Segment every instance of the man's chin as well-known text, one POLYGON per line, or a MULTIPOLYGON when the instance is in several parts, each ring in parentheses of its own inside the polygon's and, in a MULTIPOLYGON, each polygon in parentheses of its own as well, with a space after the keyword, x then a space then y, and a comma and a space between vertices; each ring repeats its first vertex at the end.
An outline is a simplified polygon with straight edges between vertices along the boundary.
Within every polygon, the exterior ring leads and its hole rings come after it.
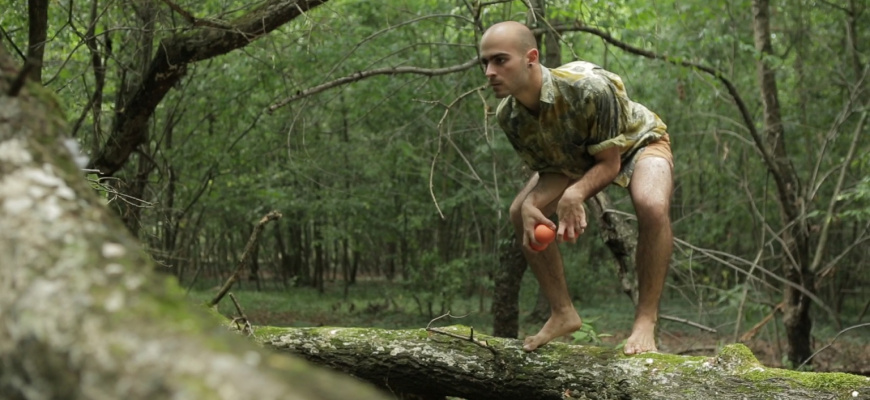
POLYGON ((510 96, 508 95, 510 94, 505 91, 499 91, 493 90, 495 97, 499 99, 504 98, 510 96))

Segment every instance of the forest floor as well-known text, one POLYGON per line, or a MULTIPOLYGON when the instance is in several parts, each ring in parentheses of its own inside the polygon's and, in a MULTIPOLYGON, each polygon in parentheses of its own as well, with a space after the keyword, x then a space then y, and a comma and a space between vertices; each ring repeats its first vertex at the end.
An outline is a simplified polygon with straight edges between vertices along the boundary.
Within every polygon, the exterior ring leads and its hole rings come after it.
MULTIPOLYGON (((374 327, 392 329, 409 329, 426 327, 432 319, 444 314, 447 307, 436 303, 439 298, 419 295, 396 284, 378 283, 351 286, 345 299, 341 284, 332 284, 322 295, 313 289, 296 287, 285 290, 270 289, 258 292, 248 286, 234 292, 252 323, 256 325, 289 326, 323 326, 374 327)), ((727 321, 724 317, 716 318, 710 317, 710 309, 699 315, 696 308, 688 310, 675 306, 667 307, 668 301, 664 301, 662 313, 701 322, 716 329, 718 333, 710 333, 678 322, 664 321, 659 325, 660 352, 697 356, 713 355, 723 346, 734 342, 733 323, 712 324, 712 320, 727 321)), ((846 372, 870 376, 870 326, 854 329, 842 334, 834 340, 839 332, 836 328, 817 321, 814 330, 814 351, 818 351, 812 369, 821 372, 846 372)), ((615 295, 613 299, 598 300, 592 305, 575 304, 584 320, 586 335, 582 338, 562 338, 565 342, 620 347, 629 334, 633 310, 626 297, 615 295)), ((459 324, 471 326, 484 333, 491 332, 492 319, 487 299, 480 300, 480 296, 464 294, 451 301, 451 315, 464 316, 458 319, 447 318, 437 321, 436 326, 459 324)), ((759 330, 754 338, 744 343, 751 349, 762 364, 772 367, 782 367, 785 340, 780 321, 772 321, 759 330)), ((541 324, 527 320, 526 316, 535 302, 535 293, 521 293, 521 324, 519 337, 534 333, 541 324)), ((189 293, 193 301, 202 302, 214 295, 214 290, 194 290, 189 293)), ((219 311, 225 315, 235 315, 232 303, 227 299, 219 304, 219 311)), ((760 314, 748 317, 742 333, 764 317, 760 314)))

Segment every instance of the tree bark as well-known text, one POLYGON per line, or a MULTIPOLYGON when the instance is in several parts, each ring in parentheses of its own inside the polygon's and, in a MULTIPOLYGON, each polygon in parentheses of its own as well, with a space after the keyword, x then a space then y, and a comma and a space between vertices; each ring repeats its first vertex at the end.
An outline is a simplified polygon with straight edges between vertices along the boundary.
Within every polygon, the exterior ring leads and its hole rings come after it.
POLYGON ((853 392, 864 394, 870 392, 870 382, 865 377, 840 373, 810 373, 767 368, 759 364, 749 349, 740 344, 725 346, 716 357, 688 357, 653 353, 631 357, 625 356, 618 350, 553 342, 532 353, 523 352, 521 341, 474 334, 474 342, 469 340, 470 328, 456 326, 438 329, 450 335, 429 332, 425 329, 397 330, 346 328, 260 328, 258 339, 270 348, 302 356, 311 361, 343 371, 394 391, 432 396, 454 396, 472 400, 553 399, 739 399, 753 398, 824 399, 851 398, 853 392))
POLYGON ((512 227, 510 230, 508 244, 501 246, 500 254, 501 254, 499 265, 494 277, 494 289, 492 305, 493 319, 493 334, 498 337, 517 338, 519 330, 519 295, 522 279, 527 267, 527 263, 521 251, 512 227))
POLYGON ((157 106, 176 83, 185 75, 188 64, 218 56, 244 46, 327 1, 323 0, 269 0, 234 21, 195 20, 193 29, 173 36, 161 42, 144 78, 134 90, 125 107, 119 108, 115 115, 111 134, 88 167, 99 170, 102 175, 112 175, 122 167, 132 152, 145 141, 147 123, 157 106))
POLYGON ((635 258, 637 243, 636 244, 637 232, 628 222, 610 209, 611 202, 608 195, 603 190, 591 198, 585 203, 591 210, 598 223, 599 233, 605 244, 613 255, 617 266, 617 274, 620 280, 621 288, 624 293, 629 296, 635 305, 638 301, 638 295, 635 258))
POLYGON ((27 62, 33 66, 29 72, 29 78, 36 82, 41 83, 41 75, 44 57, 45 43, 47 39, 48 17, 48 0, 28 0, 28 37, 27 62))
POLYGON ((387 398, 369 386, 295 359, 267 352, 220 326, 216 317, 189 303, 175 281, 156 273, 144 250, 88 185, 60 134, 67 131, 58 103, 50 92, 29 79, 21 90, 10 96, 10 85, 18 79, 17 66, 10 60, 0 42, 0 322, 0 397, 7 399, 259 399, 383 399, 387 398))
MULTIPOLYGON (((783 269, 786 279, 810 291, 815 291, 814 275, 810 269, 809 239, 809 229, 806 218, 802 213, 804 206, 798 177, 788 158, 785 146, 785 135, 779 105, 775 71, 768 63, 768 57, 773 55, 770 26, 770 5, 768 0, 753 0, 752 4, 755 45, 760 54, 757 64, 758 76, 764 108, 764 127, 766 143, 757 143, 770 149, 773 156, 773 168, 768 169, 776 178, 778 198, 783 224, 788 227, 783 229, 782 238, 784 244, 783 269)), ((787 359, 793 365, 799 365, 812 355, 811 337, 812 321, 810 314, 811 298, 793 286, 787 285, 784 289, 785 306, 783 310, 783 323, 786 329, 787 343, 787 359)))

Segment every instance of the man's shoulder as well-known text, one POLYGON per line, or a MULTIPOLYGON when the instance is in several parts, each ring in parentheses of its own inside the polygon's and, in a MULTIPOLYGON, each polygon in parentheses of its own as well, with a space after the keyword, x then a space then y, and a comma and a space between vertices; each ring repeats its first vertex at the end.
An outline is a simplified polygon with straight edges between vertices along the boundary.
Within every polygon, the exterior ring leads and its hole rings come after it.
POLYGON ((575 61, 560 66, 551 70, 551 78, 554 84, 561 87, 570 87, 587 90, 603 89, 615 81, 621 78, 605 70, 601 67, 593 63, 584 61, 575 61))
POLYGON ((590 62, 584 61, 574 61, 562 65, 554 69, 558 71, 570 74, 588 74, 593 73, 597 70, 604 70, 596 64, 590 62))

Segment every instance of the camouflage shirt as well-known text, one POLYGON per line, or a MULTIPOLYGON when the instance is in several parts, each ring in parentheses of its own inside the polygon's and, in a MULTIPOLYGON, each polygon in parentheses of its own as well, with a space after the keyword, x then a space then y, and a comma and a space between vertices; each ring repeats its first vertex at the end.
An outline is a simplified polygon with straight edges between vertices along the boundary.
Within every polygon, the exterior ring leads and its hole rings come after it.
POLYGON ((595 164, 594 154, 612 147, 620 147, 622 170, 613 182, 624 187, 628 186, 637 157, 646 145, 661 138, 666 132, 666 126, 658 116, 642 105, 630 100, 620 77, 591 63, 581 61, 569 63, 554 69, 542 67, 542 84, 539 114, 535 116, 512 96, 503 99, 497 109, 497 119, 512 145, 526 164, 535 171, 560 173, 578 179, 595 164))

